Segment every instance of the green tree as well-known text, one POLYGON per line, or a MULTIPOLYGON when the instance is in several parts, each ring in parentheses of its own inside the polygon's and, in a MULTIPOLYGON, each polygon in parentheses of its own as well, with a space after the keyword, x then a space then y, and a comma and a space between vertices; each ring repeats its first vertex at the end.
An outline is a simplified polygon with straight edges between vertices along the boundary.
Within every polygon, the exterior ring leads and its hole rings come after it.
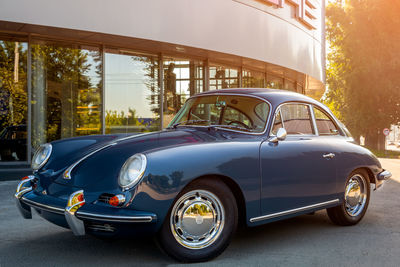
POLYGON ((26 86, 27 74, 26 63, 27 51, 26 46, 18 42, 0 41, 0 121, 0 131, 7 126, 26 124, 27 104, 27 91, 26 86))
POLYGON ((327 78, 328 90, 325 96, 325 101, 347 125, 357 140, 360 135, 365 136, 366 146, 376 149, 384 149, 384 137, 382 129, 400 121, 400 77, 398 73, 400 69, 400 0, 347 0, 344 5, 341 0, 331 3, 327 6, 327 37, 331 50, 328 56, 327 78))

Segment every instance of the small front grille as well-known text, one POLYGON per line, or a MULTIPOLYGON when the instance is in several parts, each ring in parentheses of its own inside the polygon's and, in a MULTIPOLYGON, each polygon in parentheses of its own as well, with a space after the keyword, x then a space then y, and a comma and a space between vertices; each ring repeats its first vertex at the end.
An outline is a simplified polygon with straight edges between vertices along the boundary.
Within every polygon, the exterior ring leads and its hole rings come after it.
POLYGON ((98 201, 108 204, 110 199, 115 196, 114 194, 104 193, 99 196, 98 201))
POLYGON ((109 224, 104 224, 91 223, 87 224, 86 228, 93 231, 108 232, 114 232, 116 228, 109 224))

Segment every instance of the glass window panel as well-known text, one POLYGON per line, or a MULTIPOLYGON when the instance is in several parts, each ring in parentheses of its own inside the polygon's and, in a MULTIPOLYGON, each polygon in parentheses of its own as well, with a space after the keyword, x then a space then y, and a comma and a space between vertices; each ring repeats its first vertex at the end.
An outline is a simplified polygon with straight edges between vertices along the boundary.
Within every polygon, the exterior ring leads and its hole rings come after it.
POLYGON ((285 78, 284 85, 284 89, 287 90, 296 92, 296 83, 293 81, 286 79, 285 78))
POLYGON ((314 134, 312 127, 310 112, 308 105, 296 104, 287 104, 281 107, 281 111, 283 119, 283 123, 284 127, 288 134, 314 134))
POLYGON ((303 86, 299 83, 297 83, 296 88, 297 88, 297 92, 303 94, 304 94, 304 90, 303 86))
POLYGON ((101 54, 98 48, 92 47, 88 47, 82 48, 78 46, 71 46, 66 44, 42 43, 32 45, 32 145, 34 148, 43 143, 69 137, 101 133, 101 106, 102 100, 101 77, 101 54))
POLYGON ((251 97, 229 95, 217 96, 201 96, 193 98, 186 102, 181 113, 178 114, 170 124, 170 127, 178 122, 177 126, 182 126, 189 127, 193 126, 200 127, 216 126, 236 130, 259 133, 265 130, 266 120, 261 118, 260 115, 256 113, 257 107, 262 106, 265 108, 263 116, 268 117, 269 111, 269 106, 261 100, 251 97))
POLYGON ((209 69, 210 90, 213 90, 229 88, 237 88, 239 85, 239 76, 238 78, 239 73, 237 69, 231 67, 215 64, 210 64, 209 69))
POLYGON ((27 43, 23 42, 0 40, 0 162, 9 161, 27 161, 27 129, 26 125, 27 121, 27 43))
POLYGON ((155 131, 160 129, 160 106, 158 76, 158 56, 137 54, 133 52, 128 54, 106 53, 105 58, 105 109, 106 133, 129 133, 155 131))
POLYGON ((167 126, 188 98, 193 95, 204 91, 203 84, 203 65, 201 61, 198 61, 186 59, 181 59, 170 57, 164 57, 164 110, 163 127, 167 126))
POLYGON ((322 135, 336 135, 340 134, 334 122, 330 119, 328 115, 327 115, 322 111, 318 108, 314 107, 314 110, 315 118, 319 134, 322 135))
POLYGON ((267 76, 267 88, 278 89, 282 89, 283 87, 283 78, 281 77, 276 76, 268 73, 267 76))
POLYGON ((264 88, 265 86, 265 73, 254 71, 247 70, 243 70, 242 75, 242 87, 247 88, 264 88))

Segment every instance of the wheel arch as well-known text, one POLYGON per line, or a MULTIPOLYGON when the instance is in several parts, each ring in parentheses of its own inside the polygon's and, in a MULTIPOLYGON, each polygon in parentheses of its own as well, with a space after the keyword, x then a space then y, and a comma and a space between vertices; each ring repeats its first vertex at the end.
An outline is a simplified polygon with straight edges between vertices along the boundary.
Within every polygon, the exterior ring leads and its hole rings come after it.
MULTIPOLYGON (((242 191, 239 185, 231 178, 230 177, 218 174, 211 174, 207 175, 203 175, 194 179, 184 187, 181 191, 182 192, 190 185, 196 181, 198 181, 204 179, 217 179, 221 181, 230 189, 233 194, 234 195, 238 210, 238 222, 241 227, 246 225, 246 208, 245 199, 242 191)), ((178 194, 177 198, 180 195, 178 194)))
POLYGON ((369 177, 369 180, 371 184, 375 184, 376 182, 375 177, 371 169, 367 167, 363 167, 358 169, 362 169, 366 171, 369 177))

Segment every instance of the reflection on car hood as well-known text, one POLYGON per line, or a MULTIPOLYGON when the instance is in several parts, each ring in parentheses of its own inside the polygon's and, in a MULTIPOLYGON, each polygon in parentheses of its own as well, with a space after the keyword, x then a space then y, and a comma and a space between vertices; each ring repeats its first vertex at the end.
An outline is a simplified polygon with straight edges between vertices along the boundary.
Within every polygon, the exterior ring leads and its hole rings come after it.
POLYGON ((175 129, 129 136, 114 135, 94 136, 89 136, 53 142, 53 153, 50 160, 38 175, 46 176, 48 181, 54 181, 62 184, 84 188, 95 188, 101 186, 103 188, 115 188, 117 186, 117 178, 121 167, 127 158, 136 153, 141 153, 156 149, 163 149, 170 146, 179 146, 187 144, 224 141, 235 137, 234 135, 221 131, 207 130, 207 128, 197 128, 183 127, 180 129, 175 129), (74 168, 71 174, 72 178, 69 180, 63 178, 63 172, 71 165, 82 158, 98 149, 98 151, 87 158, 74 168))

